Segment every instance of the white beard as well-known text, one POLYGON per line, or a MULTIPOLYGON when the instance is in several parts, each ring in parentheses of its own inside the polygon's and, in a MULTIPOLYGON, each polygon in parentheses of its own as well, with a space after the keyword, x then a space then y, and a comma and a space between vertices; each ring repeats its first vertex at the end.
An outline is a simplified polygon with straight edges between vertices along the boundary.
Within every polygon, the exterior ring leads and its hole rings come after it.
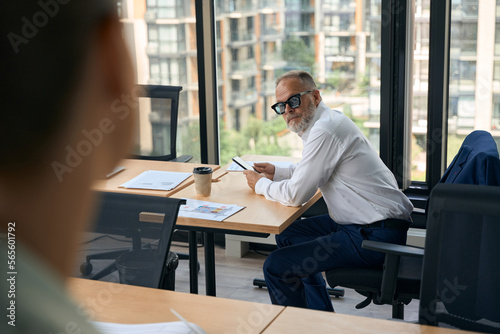
POLYGON ((311 104, 307 113, 308 114, 303 114, 301 121, 297 125, 297 123, 290 124, 292 123, 287 123, 287 127, 293 132, 299 134, 303 133, 308 127, 310 124, 314 116, 316 108, 314 104, 311 104))

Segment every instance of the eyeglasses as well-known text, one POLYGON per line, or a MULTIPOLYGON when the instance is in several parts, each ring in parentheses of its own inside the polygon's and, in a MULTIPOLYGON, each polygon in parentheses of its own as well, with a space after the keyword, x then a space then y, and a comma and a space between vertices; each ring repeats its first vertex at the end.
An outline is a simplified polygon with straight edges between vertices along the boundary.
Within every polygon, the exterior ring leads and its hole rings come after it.
POLYGON ((314 91, 315 90, 307 90, 309 91, 302 92, 298 94, 296 94, 290 97, 287 101, 283 102, 279 102, 271 106, 272 109, 279 115, 281 115, 285 113, 286 105, 287 103, 293 110, 301 105, 301 96, 314 91))

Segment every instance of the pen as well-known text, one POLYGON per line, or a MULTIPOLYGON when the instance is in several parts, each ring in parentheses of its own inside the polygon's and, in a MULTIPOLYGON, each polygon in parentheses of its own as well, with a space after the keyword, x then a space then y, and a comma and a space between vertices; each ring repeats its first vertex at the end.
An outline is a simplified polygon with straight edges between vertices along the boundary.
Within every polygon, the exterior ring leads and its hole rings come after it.
POLYGON ((196 334, 205 334, 205 333, 201 331, 190 323, 185 319, 178 313, 173 309, 171 307, 171 312, 181 320, 187 326, 196 334))

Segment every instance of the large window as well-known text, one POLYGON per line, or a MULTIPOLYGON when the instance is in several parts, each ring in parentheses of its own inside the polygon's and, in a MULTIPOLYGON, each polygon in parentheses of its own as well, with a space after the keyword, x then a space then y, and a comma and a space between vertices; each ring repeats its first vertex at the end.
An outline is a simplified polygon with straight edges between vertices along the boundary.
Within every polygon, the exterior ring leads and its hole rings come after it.
MULTIPOLYGON (((411 60, 411 65, 405 64, 403 73, 396 71, 391 78, 406 78, 405 89, 411 91, 409 105, 411 112, 404 115, 411 124, 408 131, 412 150, 402 157, 409 162, 414 189, 434 185, 436 177, 453 158, 466 135, 476 129, 488 130, 496 139, 500 134, 500 23, 500 1, 458 0, 431 1, 425 0, 213 0, 213 31, 215 72, 209 71, 198 63, 208 49, 198 50, 197 33, 208 31, 200 23, 196 11, 209 2, 205 0, 121 0, 119 6, 135 64, 138 84, 182 85, 179 126, 179 154, 191 154, 200 162, 200 135, 209 125, 200 122, 200 113, 214 113, 213 117, 218 117, 218 128, 208 131, 210 136, 219 138, 219 147, 205 148, 219 151, 220 164, 226 164, 232 156, 248 153, 301 156, 301 142, 295 134, 289 132, 283 120, 269 108, 275 102, 274 83, 278 76, 291 69, 304 69, 311 72, 319 85, 323 100, 331 107, 342 111, 356 122, 378 151, 382 153, 387 144, 395 146, 408 136, 392 123, 387 134, 384 129, 399 111, 381 107, 389 98, 393 102, 407 91, 398 91, 403 81, 386 82, 385 64, 397 62, 400 56, 411 60), (396 24, 389 31, 387 18, 403 7, 412 13, 411 31, 406 31, 396 24), (442 13, 447 9, 451 18, 449 28, 449 50, 445 39, 436 39, 448 33, 442 13), (210 108, 203 104, 205 94, 212 94, 218 108, 210 108), (398 39, 412 35, 413 40, 410 48, 397 43, 398 39), (443 160, 439 153, 434 157, 436 145, 443 145, 448 157, 443 160), (441 74, 447 78, 429 92, 441 74)), ((402 159, 397 154, 390 159, 402 159)))
POLYGON ((371 140, 375 147, 379 147, 380 97, 380 39, 381 19, 377 1, 323 1, 301 0, 255 1, 257 8, 245 6, 234 6, 229 12, 216 2, 217 35, 228 37, 219 39, 217 49, 222 51, 220 70, 222 75, 218 76, 218 87, 223 93, 220 117, 220 164, 227 164, 233 156, 248 153, 278 155, 301 156, 302 143, 298 136, 288 130, 281 116, 276 115, 269 107, 276 102, 274 92, 276 77, 291 69, 304 69, 313 74, 320 88, 323 99, 330 107, 341 110, 353 119, 356 123, 371 140), (259 25, 259 29, 254 28, 254 23, 259 25), (250 35, 254 38, 243 38, 250 35))
MULTIPOLYGON (((120 5, 120 13, 125 29, 125 34, 130 47, 138 84, 182 86, 182 90, 180 95, 177 140, 177 155, 189 154, 194 156, 193 161, 200 161, 199 120, 198 86, 197 77, 197 58, 194 8, 190 5, 190 1, 178 0, 121 0, 120 5)), ((160 147, 168 145, 168 137, 162 133, 166 130, 152 124, 156 116, 152 113, 148 115, 140 115, 136 143, 136 149, 140 151, 142 147, 148 147, 152 141, 155 147, 160 147)))
POLYGON ((496 45, 500 37, 497 22, 500 18, 500 13, 496 11, 497 6, 494 1, 465 0, 459 1, 452 1, 450 48, 450 82, 448 124, 447 164, 449 164, 458 151, 465 136, 475 129, 490 131, 497 141, 500 134, 498 130, 499 121, 498 102, 500 92, 496 45))
POLYGON ((428 108, 427 104, 428 94, 428 85, 429 73, 428 69, 429 63, 429 25, 430 13, 429 8, 430 4, 430 0, 421 0, 415 2, 414 15, 414 22, 413 27, 414 35, 412 86, 412 97, 411 148, 411 181, 426 181, 427 155, 427 116, 428 108))

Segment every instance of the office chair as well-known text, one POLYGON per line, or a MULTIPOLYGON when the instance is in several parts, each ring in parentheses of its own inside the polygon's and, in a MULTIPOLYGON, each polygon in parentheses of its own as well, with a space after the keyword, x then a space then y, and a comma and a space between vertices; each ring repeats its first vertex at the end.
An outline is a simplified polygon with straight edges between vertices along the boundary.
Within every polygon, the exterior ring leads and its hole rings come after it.
POLYGON ((178 86, 137 85, 137 89, 139 100, 139 139, 145 133, 147 138, 152 138, 149 147, 137 145, 133 153, 132 158, 140 159, 166 161, 188 162, 192 159, 192 155, 183 155, 177 158, 177 137, 179 106, 179 97, 182 87, 178 86))
MULTIPOLYGON (((139 105, 139 139, 141 136, 141 132, 148 131, 145 129, 151 129, 151 136, 152 140, 150 149, 146 149, 137 145, 131 158, 138 159, 163 161, 184 162, 188 162, 192 159, 192 155, 184 155, 177 157, 177 137, 179 106, 179 95, 182 90, 182 86, 144 85, 137 85, 138 89, 139 105)), ((189 259, 189 254, 177 253, 178 259, 189 259)), ((174 230, 174 236, 181 232, 181 230, 174 230)), ((200 266, 198 262, 197 267, 199 272, 200 266)))
MULTIPOLYGON (((420 295, 423 249, 413 247, 370 241, 364 241, 362 247, 368 249, 385 253, 385 260, 383 266, 375 268, 339 268, 327 271, 326 276, 328 284, 332 287, 340 286, 353 289, 367 298, 356 306, 357 310, 363 308, 372 302, 377 305, 387 304, 392 306, 392 318, 404 319, 404 305, 408 305, 412 299, 418 299, 420 295)), ((500 161, 497 146, 492 136, 487 132, 478 130, 471 133, 466 137, 459 151, 441 178, 440 183, 475 184, 500 186, 500 161)), ((428 203, 432 202, 431 198, 428 203)))
POLYGON ((115 259, 112 263, 90 278, 97 280, 117 270, 121 263, 120 275, 126 283, 150 287, 174 290, 174 271, 170 270, 170 278, 166 274, 170 265, 175 271, 175 257, 169 252, 172 236, 180 206, 186 203, 184 199, 139 195, 122 193, 96 192, 96 196, 100 199, 100 204, 94 227, 93 232, 118 235, 123 235, 130 238, 131 246, 125 249, 99 254, 95 256, 91 254, 86 257, 86 261, 81 265, 80 270, 84 275, 89 275, 92 271, 91 260, 100 259, 115 259), (139 221, 140 212, 151 212, 164 214, 163 224, 144 223, 139 221), (158 246, 149 244, 147 248, 143 247, 142 238, 158 239, 158 246), (139 264, 139 268, 134 269, 135 264, 139 264), (144 267, 144 263, 149 263, 149 266, 144 267))
POLYGON ((500 187, 456 184, 439 184, 432 190, 428 213, 426 242, 423 263, 419 315, 419 323, 437 326, 450 327, 477 332, 500 333, 500 289, 498 282, 500 275, 500 268, 498 264, 500 253, 500 244, 498 240, 500 233, 500 187))

